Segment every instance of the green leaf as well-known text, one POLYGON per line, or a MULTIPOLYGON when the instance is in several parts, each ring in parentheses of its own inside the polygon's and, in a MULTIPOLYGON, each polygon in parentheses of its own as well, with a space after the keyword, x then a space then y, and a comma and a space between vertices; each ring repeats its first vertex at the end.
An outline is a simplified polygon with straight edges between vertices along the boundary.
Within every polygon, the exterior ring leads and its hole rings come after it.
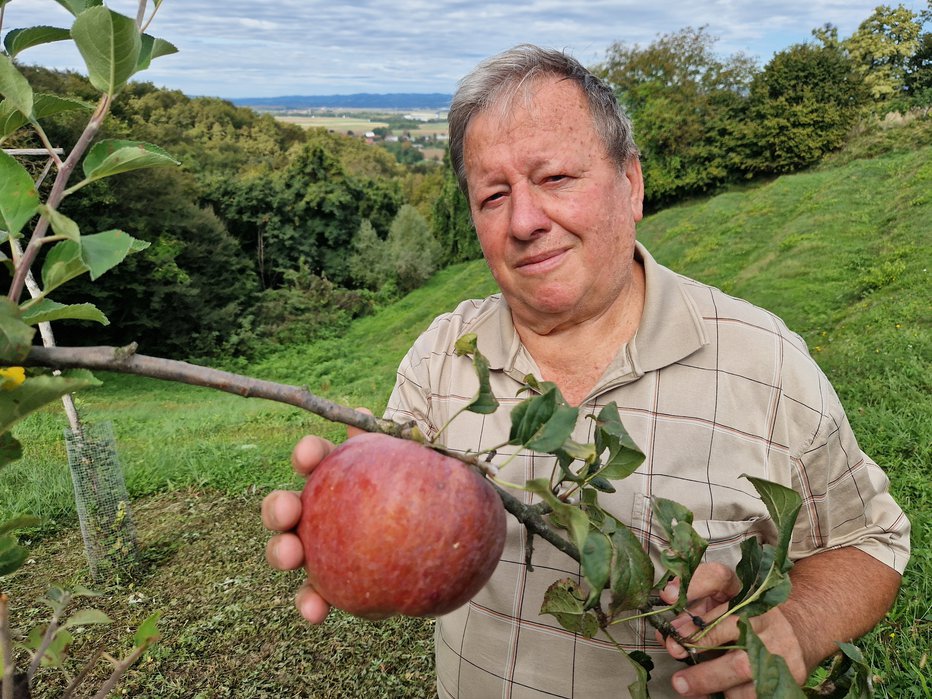
POLYGON ((18 460, 22 458, 22 446, 9 432, 0 433, 0 468, 18 460))
POLYGON ((106 139, 98 142, 90 149, 82 164, 86 179, 83 184, 118 174, 144 168, 159 166, 176 165, 181 164, 160 147, 148 143, 117 139, 106 139))
POLYGON ((600 476, 611 479, 619 479, 627 477, 639 467, 645 458, 642 452, 630 436, 622 424, 616 403, 611 402, 603 408, 595 419, 597 427, 595 437, 596 451, 600 455, 608 448, 609 454, 600 476))
POLYGON ((138 240, 118 229, 80 237, 80 243, 68 240, 56 244, 48 253, 42 269, 43 291, 46 295, 62 284, 86 272, 90 272, 91 279, 95 280, 125 259, 126 255, 144 249, 150 245, 146 242, 138 240))
POLYGON ((478 414, 491 414, 497 410, 499 403, 492 392, 490 384, 490 367, 488 361, 479 351, 477 345, 477 337, 475 333, 466 333, 455 342, 454 351, 459 356, 471 356, 476 374, 479 382, 479 388, 476 395, 465 409, 478 414))
POLYGON ((30 515, 20 515, 0 523, 0 535, 4 535, 16 530, 37 527, 41 522, 40 518, 30 515))
POLYGON ((134 643, 136 647, 147 647, 156 641, 160 638, 160 634, 157 628, 158 621, 161 615, 161 611, 156 611, 146 618, 137 629, 134 635, 134 643))
POLYGON ((107 624, 112 623, 112 619, 102 611, 95 609, 84 609, 76 612, 68 618, 61 628, 67 628, 97 624, 107 624))
POLYGON ((668 540, 672 540, 674 526, 679 522, 686 522, 691 524, 693 520, 693 513, 687 508, 671 500, 655 496, 651 500, 652 509, 665 533, 668 540))
POLYGON ((81 237, 81 253, 83 261, 89 269, 91 280, 95 280, 124 260, 127 255, 146 249, 150 245, 148 242, 139 240, 119 230, 112 230, 104 232, 81 237))
POLYGON ((9 56, 0 54, 0 93, 11 106, 27 116, 31 116, 33 112, 33 91, 28 81, 16 67, 9 56))
POLYGON ((778 541, 776 547, 777 554, 775 560, 776 567, 781 568, 786 560, 794 526, 802 503, 801 496, 793 490, 782 485, 758 478, 741 474, 750 481, 761 497, 767 508, 770 515, 778 530, 778 541))
POLYGON ((50 208, 42 203, 38 208, 39 213, 46 217, 49 221, 55 235, 77 242, 80 238, 80 232, 78 226, 73 220, 56 210, 50 208))
POLYGON ((593 612, 584 609, 583 600, 576 596, 579 586, 570 579, 562 579, 553 583, 545 593, 540 611, 541 614, 549 614, 555 617, 562 627, 567 630, 581 635, 587 638, 593 637, 599 630, 598 621, 593 612))
POLYGON ((8 232, 10 236, 16 237, 24 225, 36 214, 40 202, 31 175, 11 156, 0 150, 0 228, 8 232))
POLYGON ((35 410, 69 393, 82 389, 100 385, 101 382, 94 378, 92 374, 85 370, 73 370, 58 376, 47 375, 31 376, 20 387, 12 391, 0 391, 0 432, 6 431, 13 424, 35 410))
POLYGON ((578 416, 578 408, 566 405, 556 387, 552 387, 541 395, 527 399, 515 407, 511 413, 511 421, 512 425, 508 444, 523 446, 538 452, 551 453, 560 448, 568 441, 575 427, 578 416))
POLYGON ((589 531, 583 547, 580 551, 581 555, 581 569, 590 589, 590 593, 585 605, 587 609, 592 608, 598 603, 602 592, 609 580, 613 552, 611 542, 606 535, 598 531, 589 531))
POLYGON ((568 530, 575 545, 581 552, 584 546, 590 530, 590 521, 588 516, 582 509, 564 502, 555 496, 550 487, 549 479, 542 478, 530 480, 525 483, 525 487, 528 491, 539 495, 552 509, 551 519, 555 524, 568 530))
POLYGON ((708 544, 692 527, 693 515, 691 511, 679 504, 665 498, 653 497, 652 508, 669 541, 668 547, 661 552, 661 563, 665 569, 680 579, 680 592, 677 606, 682 607, 686 602, 686 593, 693 573, 699 564, 708 544))
POLYGON ((4 535, 0 537, 0 576, 8 575, 19 569, 28 557, 28 551, 23 547, 11 536, 4 535))
POLYGON ((641 543, 628 527, 616 520, 616 527, 610 538, 616 551, 610 578, 611 601, 609 610, 611 615, 623 610, 638 609, 647 603, 650 590, 653 586, 654 570, 652 562, 643 548, 641 543))
POLYGON ((110 324, 108 318, 95 306, 89 303, 66 305, 45 298, 36 303, 23 312, 23 320, 32 325, 42 322, 49 322, 66 319, 94 321, 100 323, 105 326, 110 324))
POLYGON ((82 258, 82 245, 71 240, 60 242, 53 246, 46 256, 41 273, 43 285, 43 293, 47 294, 68 281, 88 271, 89 267, 82 258))
POLYGON ((119 92, 136 70, 142 43, 140 33, 133 19, 117 13, 102 6, 88 8, 78 14, 70 32, 88 70, 88 76, 91 83, 98 90, 112 96, 119 92))
MULTIPOLYGON (((82 109, 87 110, 92 109, 92 105, 73 99, 67 99, 47 94, 34 94, 33 115, 34 119, 38 121, 60 113, 82 109)), ((29 123, 29 116, 24 114, 17 109, 8 100, 3 100, 0 104, 0 139, 3 139, 29 123)))
POLYGON ((76 16, 85 11, 86 9, 102 5, 103 0, 55 0, 59 4, 74 15, 76 16))
POLYGON ((33 336, 36 330, 22 320, 20 309, 6 297, 0 297, 0 366, 6 366, 15 365, 25 357, 30 350, 33 336))
POLYGON ((11 58, 15 58, 17 54, 35 46, 70 39, 71 35, 68 29, 45 26, 36 26, 31 28, 14 29, 8 32, 4 39, 4 46, 11 58))
POLYGON ((61 667, 67 656, 67 652, 74 640, 74 636, 67 630, 63 626, 55 632, 52 642, 46 650, 41 662, 42 666, 49 667, 61 667))
POLYGON ((654 669, 654 664, 649 655, 642 651, 633 651, 625 654, 631 662, 637 676, 637 680, 628 686, 629 694, 631 699, 649 699, 648 684, 650 677, 650 672, 654 669))
POLYGON ((738 644, 744 647, 749 657, 752 670, 753 680, 757 696, 772 699, 800 699, 805 697, 804 693, 792 676, 783 658, 771 654, 763 643, 753 630, 749 622, 744 618, 738 620, 739 636, 738 644))
POLYGON ((178 48, 166 40, 155 38, 147 34, 143 34, 141 38, 141 48, 136 68, 136 72, 147 69, 150 65, 152 60, 167 55, 173 54, 178 52, 178 48))

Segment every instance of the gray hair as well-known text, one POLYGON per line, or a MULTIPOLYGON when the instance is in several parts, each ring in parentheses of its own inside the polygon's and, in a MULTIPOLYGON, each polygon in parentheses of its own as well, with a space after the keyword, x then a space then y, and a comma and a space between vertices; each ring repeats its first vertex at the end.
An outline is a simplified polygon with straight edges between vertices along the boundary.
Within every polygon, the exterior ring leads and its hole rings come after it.
POLYGON ((468 195, 464 156, 465 134, 470 120, 478 114, 494 106, 509 108, 518 94, 529 98, 529 87, 539 78, 549 76, 572 81, 579 87, 587 101, 594 127, 608 154, 621 170, 638 151, 633 139, 631 122, 610 88, 575 59, 560 51, 545 49, 529 44, 522 44, 485 60, 461 80, 448 112, 449 142, 451 163, 463 193, 468 195))

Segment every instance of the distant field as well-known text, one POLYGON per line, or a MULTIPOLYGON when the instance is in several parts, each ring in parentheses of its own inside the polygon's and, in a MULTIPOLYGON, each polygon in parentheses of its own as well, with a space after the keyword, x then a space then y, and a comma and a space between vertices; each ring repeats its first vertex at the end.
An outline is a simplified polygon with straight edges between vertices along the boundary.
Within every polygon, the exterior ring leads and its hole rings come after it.
POLYGON ((344 134, 351 131, 355 134, 363 133, 379 128, 388 128, 388 122, 350 117, 318 116, 292 116, 284 115, 274 117, 278 120, 302 126, 304 128, 323 128, 344 134))

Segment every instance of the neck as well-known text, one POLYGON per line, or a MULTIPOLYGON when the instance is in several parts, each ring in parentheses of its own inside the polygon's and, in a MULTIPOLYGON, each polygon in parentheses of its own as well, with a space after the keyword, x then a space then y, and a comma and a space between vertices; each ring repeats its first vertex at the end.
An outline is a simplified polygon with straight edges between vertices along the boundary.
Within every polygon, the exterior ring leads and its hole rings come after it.
POLYGON ((556 383, 570 405, 577 405, 584 400, 601 377, 618 352, 636 334, 644 304, 645 282, 643 266, 637 261, 633 266, 629 282, 611 302, 584 315, 576 317, 535 319, 532 323, 513 316, 516 329, 523 343, 542 372, 542 379, 556 383))

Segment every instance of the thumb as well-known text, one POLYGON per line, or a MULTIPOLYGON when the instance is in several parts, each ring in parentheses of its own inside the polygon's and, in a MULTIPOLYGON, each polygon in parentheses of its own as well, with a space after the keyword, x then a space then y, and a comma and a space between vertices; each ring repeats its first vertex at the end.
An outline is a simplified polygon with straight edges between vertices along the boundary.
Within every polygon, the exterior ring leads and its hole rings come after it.
MULTIPOLYGON (((347 437, 351 438, 365 433, 365 430, 352 426, 347 426, 347 437)), ((369 415, 374 414, 367 408, 363 407, 355 408, 357 412, 369 415)))

